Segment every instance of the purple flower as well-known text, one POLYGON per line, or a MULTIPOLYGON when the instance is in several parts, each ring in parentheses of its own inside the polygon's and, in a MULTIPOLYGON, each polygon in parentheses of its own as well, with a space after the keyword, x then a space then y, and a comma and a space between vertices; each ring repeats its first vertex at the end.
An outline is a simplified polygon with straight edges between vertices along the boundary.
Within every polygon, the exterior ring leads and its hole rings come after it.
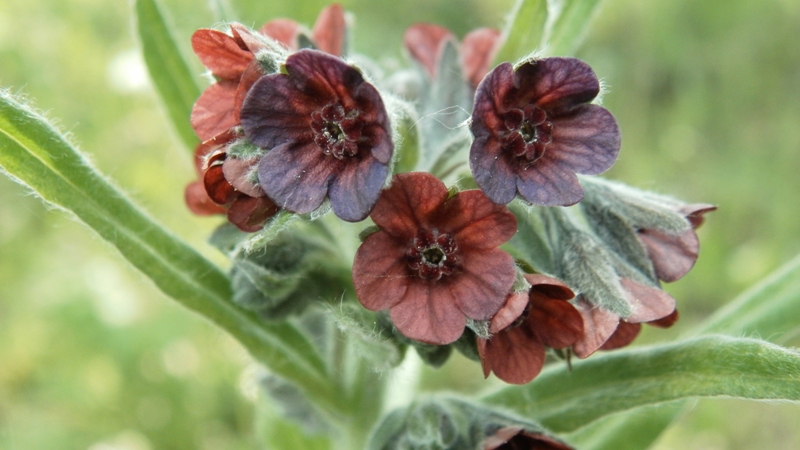
POLYGON ((258 174, 261 187, 280 207, 298 213, 308 213, 317 209, 328 196, 335 214, 344 220, 354 222, 365 219, 376 203, 388 175, 393 146, 388 115, 378 91, 364 80, 360 72, 340 59, 316 50, 301 50, 286 58, 285 73, 264 75, 254 84, 245 99, 241 112, 241 121, 247 139, 268 151, 259 163, 258 174))
POLYGON ((530 203, 549 206, 563 206, 575 204, 583 198, 583 191, 575 173, 598 174, 610 169, 616 159, 620 146, 619 129, 613 116, 604 108, 589 103, 600 91, 599 81, 590 67, 582 61, 572 58, 547 58, 525 62, 515 68, 509 63, 500 64, 486 76, 477 88, 471 126, 471 131, 475 138, 470 151, 470 165, 476 182, 492 201, 505 205, 515 198, 517 192, 530 203))

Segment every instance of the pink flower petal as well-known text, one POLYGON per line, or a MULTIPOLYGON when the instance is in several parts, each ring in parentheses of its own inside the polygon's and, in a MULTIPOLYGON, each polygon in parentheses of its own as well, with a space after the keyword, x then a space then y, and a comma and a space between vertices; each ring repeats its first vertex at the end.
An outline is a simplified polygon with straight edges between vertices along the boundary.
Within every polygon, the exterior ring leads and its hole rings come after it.
POLYGON ((394 239, 384 232, 380 231, 367 237, 357 251, 354 261, 352 272, 357 297, 363 306, 369 310, 376 311, 388 309, 394 306, 403 299, 408 288, 412 281, 408 266, 404 259, 405 249, 396 243, 394 239))
POLYGON ((202 182, 198 181, 195 181, 186 186, 185 193, 185 200, 188 207, 192 213, 203 216, 224 213, 225 209, 213 202, 209 197, 202 182))
POLYGON ((223 163, 222 168, 225 179, 238 191, 252 197, 263 197, 265 194, 259 185, 250 181, 252 173, 257 169, 258 159, 245 160, 232 157, 228 157, 223 163))
POLYGON ((204 91, 193 106, 190 121, 195 132, 202 141, 212 139, 217 135, 226 131, 237 124, 234 109, 235 94, 239 83, 223 81, 211 85, 204 91))
POLYGON ((676 235, 666 233, 662 231, 650 229, 643 229, 638 234, 638 238, 645 246, 648 256, 652 262, 657 277, 666 282, 673 282, 681 278, 689 272, 694 265, 699 255, 699 240, 695 232, 691 229, 676 235))
POLYGON ((404 42, 412 57, 424 67, 430 77, 434 78, 436 74, 436 70, 442 49, 444 41, 448 39, 455 41, 454 36, 446 28, 431 24, 421 23, 413 25, 407 29, 404 35, 404 42))
POLYGON ((340 4, 332 4, 321 11, 319 15, 312 31, 313 41, 318 49, 335 56, 341 56, 344 48, 344 43, 346 35, 346 24, 344 10, 340 4))
POLYGON ((611 350, 624 347, 630 344, 638 335, 641 329, 641 323, 631 323, 624 321, 620 321, 618 327, 608 340, 601 346, 600 350, 611 350))
POLYGON ((239 195, 233 202, 227 212, 227 217, 229 221, 242 231, 247 232, 254 232, 260 230, 269 218, 273 216, 280 209, 268 198, 263 196, 256 198, 243 195, 239 195))
POLYGON ((490 371, 503 381, 514 384, 525 384, 533 380, 540 372, 543 366, 546 352, 544 346, 524 327, 516 327, 500 332, 489 340, 478 339, 478 348, 485 377, 490 371))
POLYGON ((297 38, 302 27, 295 21, 288 19, 276 19, 268 22, 259 29, 260 33, 271 38, 280 43, 289 50, 297 50, 298 48, 297 38))
POLYGON ((268 47, 257 37, 253 33, 250 29, 239 23, 232 23, 230 26, 234 38, 240 46, 247 49, 250 53, 255 54, 268 47))
POLYGON ((527 291, 523 292, 512 293, 508 295, 504 304, 498 312, 492 317, 489 330, 491 334, 496 334, 509 326, 517 320, 521 316, 528 304, 529 300, 529 295, 527 291))
POLYGON ((222 32, 209 29, 200 29, 193 34, 191 40, 193 49, 204 66, 208 68, 216 76, 226 80, 237 81, 247 66, 253 58, 253 54, 247 50, 242 50, 232 37, 222 32))
POLYGON ((676 304, 675 299, 665 292, 660 289, 642 284, 627 278, 621 278, 621 285, 629 293, 629 300, 634 312, 624 320, 631 323, 648 322, 660 319, 669 315, 676 309, 676 304))
POLYGON ((448 191, 444 184, 431 174, 418 172, 396 174, 390 187, 383 191, 371 214, 372 220, 383 230, 393 236, 408 239, 415 237, 419 229, 427 226, 430 222, 431 216, 447 198, 448 191))
POLYGON ((491 62, 499 48, 501 33, 497 30, 489 28, 480 28, 469 33, 463 38, 461 49, 461 63, 464 70, 465 77, 473 87, 477 86, 488 72, 491 62))
POLYGON ((484 249, 494 248, 508 241, 517 232, 517 223, 516 218, 506 207, 493 203, 481 190, 468 190, 446 200, 438 215, 440 216, 439 222, 441 231, 454 234, 459 247, 463 249, 467 248, 484 249))
POLYGON ((568 301, 552 299, 539 292, 532 291, 530 297, 530 307, 525 325, 527 325, 533 334, 546 346, 551 348, 560 349, 569 347, 576 343, 583 335, 583 320, 581 315, 575 307, 568 301))
POLYGON ((516 274, 516 269, 513 258, 507 253, 499 249, 494 249, 479 251, 462 251, 462 260, 459 266, 460 273, 454 273, 446 283, 461 312, 468 317, 477 320, 487 320, 497 313, 502 306, 514 282, 516 274))
POLYGON ((425 343, 437 345, 446 345, 455 341, 461 336, 466 325, 466 319, 456 306, 456 301, 450 293, 449 288, 431 280, 419 280, 408 284, 408 288, 400 302, 390 309, 390 317, 396 328, 406 337, 425 343))
POLYGON ((538 292, 543 294, 552 299, 559 300, 570 300, 576 296, 566 283, 558 279, 541 274, 525 274, 525 278, 531 286, 531 292, 538 292))
POLYGON ((573 346, 574 353, 581 359, 586 358, 599 349, 610 337, 616 329, 619 323, 619 316, 601 308, 593 306, 585 300, 581 299, 576 306, 583 319, 584 329, 584 335, 573 346))

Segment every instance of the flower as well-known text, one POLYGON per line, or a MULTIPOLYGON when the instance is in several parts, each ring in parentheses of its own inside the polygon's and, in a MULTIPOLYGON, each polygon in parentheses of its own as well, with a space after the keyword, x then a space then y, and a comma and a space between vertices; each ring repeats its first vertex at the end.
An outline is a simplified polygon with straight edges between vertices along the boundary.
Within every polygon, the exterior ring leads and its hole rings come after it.
POLYGON ((575 173, 598 174, 610 168, 616 159, 620 146, 619 129, 613 116, 605 108, 587 103, 598 95, 600 88, 599 81, 588 65, 574 58, 547 58, 525 62, 515 68, 509 63, 500 64, 486 76, 477 88, 470 129, 475 138, 470 150, 470 167, 478 185, 493 202, 506 204, 513 200, 517 192, 530 203, 549 206, 564 206, 578 203, 584 195, 575 173))
POLYGON ((568 300, 574 297, 573 291, 564 283, 556 279, 542 275, 529 275, 524 276, 531 285, 530 291, 510 294, 503 308, 491 319, 490 331, 494 335, 488 340, 478 338, 477 344, 485 377, 492 372, 503 381, 516 384, 525 384, 533 380, 539 373, 543 366, 547 347, 559 349, 569 347, 576 343, 583 333, 583 321, 581 315, 568 300))
POLYGON ((252 31, 240 24, 234 23, 230 25, 232 36, 216 30, 208 29, 196 30, 191 39, 193 49, 203 64, 217 78, 217 82, 208 87, 200 96, 193 107, 190 120, 194 131, 202 141, 209 140, 239 124, 239 112, 245 96, 251 86, 264 72, 259 62, 255 59, 254 54, 267 46, 252 31))
POLYGON ((540 433, 534 433, 526 430, 522 427, 518 426, 508 426, 499 429, 491 436, 486 439, 482 445, 482 450, 573 450, 570 446, 540 433))
POLYGON ((388 309, 395 327, 405 336, 425 343, 443 345, 455 342, 463 332, 467 317, 477 320, 488 320, 500 309, 515 280, 516 268, 512 256, 497 248, 516 232, 516 218, 507 208, 493 203, 479 190, 467 190, 448 198, 448 188, 430 173, 412 173, 396 174, 390 187, 384 191, 370 217, 381 230, 367 237, 357 251, 353 267, 353 278, 357 296, 362 305, 373 311, 388 309))
POLYGON ((584 332, 580 339, 573 345, 573 351, 580 358, 586 358, 599 349, 609 349, 616 348, 629 344, 638 334, 638 324, 645 322, 664 327, 671 326, 677 319, 676 304, 675 299, 665 292, 655 287, 646 285, 627 278, 621 278, 620 283, 627 294, 629 302, 633 308, 633 313, 623 319, 618 315, 603 308, 595 306, 593 300, 583 295, 579 296, 576 305, 584 323, 584 332))
MULTIPOLYGON (((347 24, 345 18, 344 10, 340 4, 332 4, 321 11, 311 33, 311 43, 315 48, 335 56, 342 56, 344 50, 347 24)), ((268 22, 259 29, 260 33, 274 39, 291 51, 295 51, 301 48, 300 36, 306 33, 303 27, 295 21, 288 19, 276 19, 268 22)))
POLYGON ((637 236, 644 246, 651 261, 657 278, 666 282, 672 282, 681 278, 689 272, 697 260, 699 252, 699 240, 695 231, 703 222, 703 214, 716 210, 716 206, 707 204, 683 204, 674 208, 690 222, 691 228, 682 233, 672 234, 656 229, 646 229, 638 230, 637 236))
POLYGON ((281 207, 296 213, 308 213, 317 209, 327 196, 335 214, 344 220, 354 222, 363 220, 373 208, 385 183, 394 149, 388 115, 378 90, 364 80, 360 72, 340 59, 319 51, 305 49, 290 55, 285 62, 286 74, 281 73, 262 76, 250 89, 241 110, 241 122, 246 136, 251 142, 267 151, 257 165, 261 189, 281 207))
MULTIPOLYGON (((477 86, 489 70, 489 66, 501 43, 499 31, 491 28, 480 28, 469 33, 464 37, 459 50, 460 61, 465 78, 473 88, 477 86)), ((421 64, 431 78, 435 78, 446 42, 455 41, 455 37, 449 30, 433 24, 422 23, 411 26, 404 34, 404 42, 412 57, 421 64)))
POLYGON ((268 198, 258 185, 249 181, 252 162, 234 158, 228 158, 225 148, 238 138, 233 128, 199 145, 194 153, 201 181, 192 182, 186 187, 185 195, 187 204, 194 213, 201 215, 207 215, 219 213, 227 213, 227 219, 241 230, 247 232, 254 232, 262 228, 265 222, 280 209, 268 198))

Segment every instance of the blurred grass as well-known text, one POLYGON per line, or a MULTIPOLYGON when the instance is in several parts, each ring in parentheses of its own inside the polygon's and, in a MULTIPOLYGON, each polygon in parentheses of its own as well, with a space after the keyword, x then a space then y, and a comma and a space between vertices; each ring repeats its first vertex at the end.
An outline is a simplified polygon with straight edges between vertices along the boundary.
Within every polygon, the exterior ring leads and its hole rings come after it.
MULTIPOLYGON (((665 340, 694 324, 800 250, 798 229, 800 178, 800 66, 800 3, 790 0, 662 1, 607 0, 579 56, 589 62, 610 89, 603 102, 618 118, 623 134, 622 157, 607 176, 691 201, 719 204, 700 231, 703 251, 696 267, 686 278, 666 287, 678 300, 682 318, 674 330, 648 330, 639 341, 665 340)), ((234 449, 256 447, 251 421, 254 399, 248 359, 229 338, 170 302, 82 225, 51 211, 19 187, 0 176, 0 449, 66 448, 121 449, 193 448, 234 449)), ((193 217, 183 205, 183 187, 195 174, 142 72, 127 3, 96 0, 4 0, 0 8, 0 85, 21 90, 70 131, 103 172, 109 174, 160 221, 219 262, 223 261, 203 240, 220 219, 193 217)), ((795 405, 768 405, 729 400, 702 402, 662 438, 659 448, 800 448, 800 408, 795 405)), ((436 21, 460 35, 477 26, 498 26, 512 1, 358 1, 342 2, 355 16, 354 48, 389 65, 399 58, 403 29, 416 21, 436 21)), ((165 0, 188 55, 191 31, 233 17, 253 27, 280 15, 311 25, 324 2, 262 2, 241 0, 220 8, 218 1, 165 0)), ((478 389, 483 385, 477 365, 458 358, 434 374, 426 388, 478 389)), ((203 69, 192 59, 198 78, 203 69)))

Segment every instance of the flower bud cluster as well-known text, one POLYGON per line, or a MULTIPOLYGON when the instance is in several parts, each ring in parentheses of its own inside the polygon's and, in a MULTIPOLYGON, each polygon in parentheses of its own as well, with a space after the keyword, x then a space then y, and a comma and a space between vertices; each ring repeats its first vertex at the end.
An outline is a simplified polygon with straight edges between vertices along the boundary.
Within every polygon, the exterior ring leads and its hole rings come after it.
MULTIPOLYGON (((273 319, 304 307, 309 297, 294 294, 321 283, 355 296, 360 304, 392 330, 381 334, 381 339, 395 339, 399 349, 411 344, 434 364, 442 364, 453 346, 481 362, 483 370, 511 383, 528 383, 541 371, 550 349, 584 358, 597 351, 629 344, 643 323, 669 327, 677 318, 676 301, 660 289, 660 281, 673 282, 687 273, 697 259, 699 246, 695 229, 713 205, 685 203, 593 177, 608 170, 617 158, 622 140, 614 115, 595 102, 602 87, 589 65, 574 58, 530 58, 517 63, 503 62, 490 70, 492 60, 503 43, 499 31, 478 29, 459 42, 448 30, 431 24, 414 24, 403 38, 413 66, 385 76, 367 61, 356 67, 348 59, 346 14, 338 4, 324 9, 311 32, 290 20, 271 21, 256 32, 234 22, 228 32, 201 29, 191 38, 195 52, 215 79, 196 102, 190 121, 201 141, 195 156, 200 180, 186 187, 188 207, 200 214, 224 213, 241 232, 273 236, 276 221, 290 216, 316 220, 330 209, 336 218, 352 224, 370 218, 357 250, 338 253, 354 258, 346 282, 324 264, 307 265, 300 234, 314 232, 311 226, 272 242, 266 236, 257 256, 236 256, 234 263, 234 294, 241 306, 262 311, 273 319)), ((523 427, 499 427, 506 440, 539 439, 523 427)), ((424 425, 409 435, 432 439, 424 425)), ((368 344, 368 333, 362 333, 365 348, 384 348, 384 343, 368 344)), ((344 245, 339 236, 328 236, 334 247, 344 245)), ((421 414, 439 405, 417 406, 421 414)), ((441 444, 460 437, 440 436, 441 444)))

